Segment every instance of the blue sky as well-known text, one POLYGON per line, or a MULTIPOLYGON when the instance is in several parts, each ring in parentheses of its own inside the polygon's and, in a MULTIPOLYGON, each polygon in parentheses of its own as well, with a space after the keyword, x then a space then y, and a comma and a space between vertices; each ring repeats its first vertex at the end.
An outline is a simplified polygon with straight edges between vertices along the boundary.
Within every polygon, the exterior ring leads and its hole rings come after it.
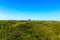
POLYGON ((0 20, 25 20, 29 19, 36 20, 60 20, 60 0, 0 0, 0 20))

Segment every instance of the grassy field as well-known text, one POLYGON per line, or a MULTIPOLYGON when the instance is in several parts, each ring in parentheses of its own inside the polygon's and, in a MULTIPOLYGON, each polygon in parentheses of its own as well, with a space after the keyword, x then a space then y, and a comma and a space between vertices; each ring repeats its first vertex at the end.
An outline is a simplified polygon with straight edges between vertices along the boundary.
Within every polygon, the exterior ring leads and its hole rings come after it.
POLYGON ((60 40, 60 21, 33 21, 27 20, 29 21, 25 20, 19 20, 21 21, 17 20, 19 21, 13 20, 0 20, 0 40, 60 40))

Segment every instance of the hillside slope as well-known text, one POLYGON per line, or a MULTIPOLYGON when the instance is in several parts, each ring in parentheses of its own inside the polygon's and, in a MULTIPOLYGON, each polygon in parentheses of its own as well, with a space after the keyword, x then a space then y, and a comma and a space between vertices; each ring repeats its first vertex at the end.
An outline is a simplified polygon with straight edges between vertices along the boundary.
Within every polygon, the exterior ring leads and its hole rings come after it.
POLYGON ((20 21, 12 20, 8 21, 4 20, 0 20, 0 40, 60 40, 60 22, 58 21, 20 21))

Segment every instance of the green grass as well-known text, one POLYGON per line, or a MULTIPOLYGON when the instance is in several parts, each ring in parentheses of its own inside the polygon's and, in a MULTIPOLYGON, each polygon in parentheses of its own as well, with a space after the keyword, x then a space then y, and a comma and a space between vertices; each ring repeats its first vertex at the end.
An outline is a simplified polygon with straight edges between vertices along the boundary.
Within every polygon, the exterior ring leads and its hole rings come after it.
POLYGON ((32 21, 30 20, 31 21, 23 20, 19 20, 21 21, 17 20, 19 21, 13 20, 0 20, 0 40, 60 40, 60 21, 32 21))

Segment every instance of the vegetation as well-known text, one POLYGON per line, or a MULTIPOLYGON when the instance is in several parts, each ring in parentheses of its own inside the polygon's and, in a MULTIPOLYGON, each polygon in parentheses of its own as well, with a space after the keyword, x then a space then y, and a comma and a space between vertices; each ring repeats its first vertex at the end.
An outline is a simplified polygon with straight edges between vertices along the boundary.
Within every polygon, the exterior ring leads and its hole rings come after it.
POLYGON ((0 20, 0 40, 60 40, 60 21, 35 21, 27 20, 29 21, 23 20, 19 20, 21 21, 17 20, 19 21, 13 20, 0 20))

